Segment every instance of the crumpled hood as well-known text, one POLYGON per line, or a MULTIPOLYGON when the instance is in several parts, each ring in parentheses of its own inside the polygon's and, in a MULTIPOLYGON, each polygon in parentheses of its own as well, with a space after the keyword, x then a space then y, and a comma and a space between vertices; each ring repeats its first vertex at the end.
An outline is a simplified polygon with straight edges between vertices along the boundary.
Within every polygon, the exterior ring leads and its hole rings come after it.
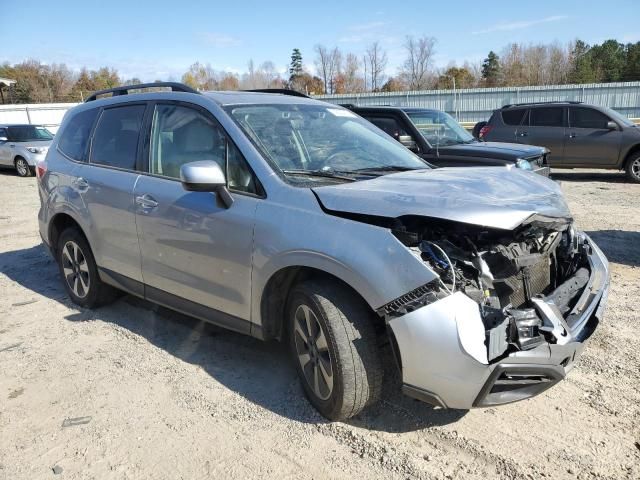
POLYGON ((316 187, 312 189, 325 209, 332 211, 394 218, 407 215, 424 216, 495 228, 512 230, 534 216, 558 219, 570 219, 571 215, 558 184, 540 175, 515 169, 485 167, 420 170, 385 175, 369 180, 330 186, 316 187))

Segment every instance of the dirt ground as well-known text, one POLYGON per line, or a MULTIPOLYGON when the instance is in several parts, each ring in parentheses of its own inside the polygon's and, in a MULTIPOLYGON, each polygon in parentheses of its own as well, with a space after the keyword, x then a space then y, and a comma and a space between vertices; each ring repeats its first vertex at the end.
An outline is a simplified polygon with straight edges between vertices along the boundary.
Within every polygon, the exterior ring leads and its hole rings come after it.
POLYGON ((565 381, 534 399, 497 408, 457 411, 436 409, 402 396, 393 367, 387 369, 382 403, 347 423, 328 423, 308 405, 281 345, 269 344, 219 329, 128 296, 96 311, 79 309, 67 299, 54 264, 41 243, 37 230, 38 199, 35 181, 0 171, 0 460, 0 479, 37 479, 54 477, 71 479, 326 478, 419 478, 512 479, 519 478, 640 479, 640 336, 638 332, 640 285, 640 185, 626 184, 621 174, 593 171, 558 173, 578 225, 597 241, 611 261, 612 285, 606 317, 588 344, 581 361, 565 381))

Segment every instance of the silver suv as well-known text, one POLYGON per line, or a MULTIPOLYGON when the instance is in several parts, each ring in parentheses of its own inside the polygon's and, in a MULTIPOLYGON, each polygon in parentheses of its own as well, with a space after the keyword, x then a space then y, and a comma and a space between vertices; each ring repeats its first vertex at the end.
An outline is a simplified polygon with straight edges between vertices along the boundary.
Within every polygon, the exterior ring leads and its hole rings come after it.
POLYGON ((44 159, 54 135, 43 126, 39 125, 21 124, 0 124, 0 166, 13 167, 19 176, 23 177, 32 176, 37 162, 44 159))
POLYGON ((347 419, 380 398, 383 368, 379 347, 393 350, 405 394, 444 407, 464 409, 510 402, 534 396, 562 379, 573 366, 604 312, 609 282, 607 259, 586 234, 576 231, 558 185, 537 174, 500 168, 433 169, 389 136, 347 109, 305 98, 279 94, 236 92, 196 92, 179 84, 155 84, 172 88, 172 92, 130 93, 136 86, 110 90, 112 97, 96 99, 96 94, 67 114, 47 156, 37 169, 41 205, 39 220, 41 236, 57 260, 68 296, 81 307, 94 307, 113 299, 118 289, 227 328, 265 340, 278 339, 287 343, 309 401, 328 419, 347 419))

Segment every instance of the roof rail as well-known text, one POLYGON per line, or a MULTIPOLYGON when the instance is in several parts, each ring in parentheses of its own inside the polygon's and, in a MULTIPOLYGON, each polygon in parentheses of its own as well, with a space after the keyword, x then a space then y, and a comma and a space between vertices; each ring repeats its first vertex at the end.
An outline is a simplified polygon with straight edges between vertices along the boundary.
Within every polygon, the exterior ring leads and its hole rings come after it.
POLYGON ((520 106, 534 105, 557 104, 580 104, 584 102, 580 101, 568 101, 559 100, 555 101, 549 101, 529 102, 509 104, 504 105, 501 107, 502 109, 511 107, 520 106))
POLYGON ((195 93, 199 93, 198 91, 184 84, 176 82, 154 82, 150 83, 129 85, 120 86, 108 89, 97 91, 90 95, 85 101, 85 103, 96 100, 98 96, 111 93, 114 96, 127 95, 130 90, 136 90, 150 88, 167 87, 172 89, 170 90, 176 92, 195 93))
POLYGON ((265 93, 269 93, 286 95, 307 98, 312 98, 307 95, 303 93, 291 89, 273 88, 266 88, 262 89, 254 89, 242 90, 246 92, 265 93))

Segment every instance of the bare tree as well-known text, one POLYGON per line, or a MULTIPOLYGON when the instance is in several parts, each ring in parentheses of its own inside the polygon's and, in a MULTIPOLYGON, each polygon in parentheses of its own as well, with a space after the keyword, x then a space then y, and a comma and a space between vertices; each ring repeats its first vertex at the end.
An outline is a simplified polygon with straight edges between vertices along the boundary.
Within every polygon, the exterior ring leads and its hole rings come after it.
POLYGON ((318 72, 324 83, 324 93, 334 93, 336 76, 339 74, 341 67, 342 59, 342 55, 338 48, 329 49, 322 45, 319 44, 314 47, 316 54, 315 64, 318 72))
POLYGON ((379 42, 375 40, 366 50, 365 57, 365 69, 368 73, 370 81, 371 91, 377 91, 384 82, 385 73, 384 74, 388 61, 386 52, 381 47, 379 42))
POLYGON ((429 87, 430 81, 430 69, 432 66, 435 50, 436 38, 424 36, 416 39, 412 36, 407 36, 404 46, 407 53, 407 57, 403 65, 401 74, 404 78, 410 89, 415 90, 425 89, 429 87))
POLYGON ((360 74, 360 62, 357 55, 349 52, 346 56, 342 73, 343 83, 342 87, 345 93, 351 93, 362 92, 365 88, 364 82, 360 74))

